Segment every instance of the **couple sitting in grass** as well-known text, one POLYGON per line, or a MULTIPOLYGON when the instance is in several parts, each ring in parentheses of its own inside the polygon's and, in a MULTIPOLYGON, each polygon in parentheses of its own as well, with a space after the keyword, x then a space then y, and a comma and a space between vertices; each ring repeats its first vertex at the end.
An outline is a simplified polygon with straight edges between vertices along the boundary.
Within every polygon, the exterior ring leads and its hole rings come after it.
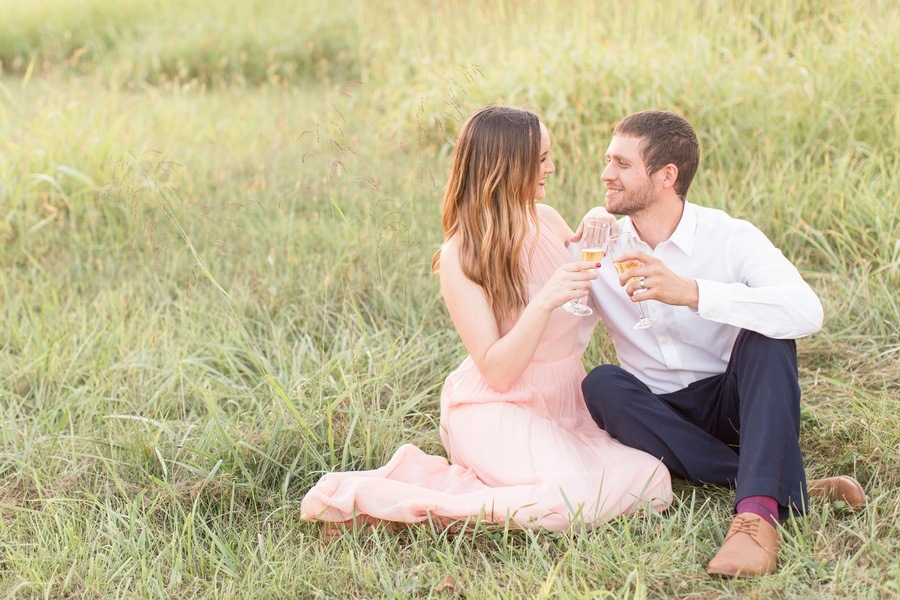
POLYGON ((694 483, 730 486, 736 490, 735 516, 723 546, 707 566, 709 574, 748 577, 775 571, 778 546, 777 521, 806 512, 810 497, 860 504, 866 499, 859 482, 847 475, 806 483, 799 442, 800 402, 795 339, 813 334, 822 326, 822 304, 794 267, 753 225, 685 200, 699 161, 699 143, 690 123, 673 113, 654 110, 633 114, 618 124, 606 153, 606 207, 593 209, 585 218, 607 221, 618 236, 634 235, 638 243, 615 261, 632 265, 619 274, 610 260, 573 261, 573 251, 584 227, 574 233, 555 210, 544 203, 546 178, 554 172, 548 131, 535 114, 518 108, 494 106, 479 110, 466 121, 458 137, 443 203, 444 243, 434 261, 446 306, 469 355, 447 379, 441 397, 441 437, 449 458, 427 455, 412 445, 401 446, 385 466, 371 471, 325 474, 301 503, 303 519, 331 522, 486 522, 552 530, 596 527, 617 516, 648 507, 663 511, 672 501, 670 473, 694 483), (563 305, 583 298, 613 337, 620 366, 601 365, 586 374, 581 357, 597 319, 570 313, 563 305), (635 329, 640 300, 650 326, 635 329))

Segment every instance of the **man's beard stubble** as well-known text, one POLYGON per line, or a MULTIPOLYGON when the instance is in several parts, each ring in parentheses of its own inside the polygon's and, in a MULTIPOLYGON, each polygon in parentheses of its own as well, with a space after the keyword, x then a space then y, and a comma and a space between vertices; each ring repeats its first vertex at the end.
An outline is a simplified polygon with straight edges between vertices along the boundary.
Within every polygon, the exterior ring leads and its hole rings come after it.
POLYGON ((621 199, 612 206, 607 203, 606 207, 608 212, 619 215, 632 216, 650 207, 654 202, 653 192, 649 183, 638 189, 629 192, 623 190, 621 199))

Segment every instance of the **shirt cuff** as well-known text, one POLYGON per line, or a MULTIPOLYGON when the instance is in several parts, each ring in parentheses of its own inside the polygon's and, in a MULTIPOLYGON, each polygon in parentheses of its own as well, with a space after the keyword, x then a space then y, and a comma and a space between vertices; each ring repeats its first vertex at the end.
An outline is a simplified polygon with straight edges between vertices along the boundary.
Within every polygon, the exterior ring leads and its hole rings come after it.
POLYGON ((696 312, 702 317, 717 322, 724 322, 725 317, 728 315, 730 303, 728 289, 730 284, 708 280, 696 279, 698 287, 698 308, 696 312))

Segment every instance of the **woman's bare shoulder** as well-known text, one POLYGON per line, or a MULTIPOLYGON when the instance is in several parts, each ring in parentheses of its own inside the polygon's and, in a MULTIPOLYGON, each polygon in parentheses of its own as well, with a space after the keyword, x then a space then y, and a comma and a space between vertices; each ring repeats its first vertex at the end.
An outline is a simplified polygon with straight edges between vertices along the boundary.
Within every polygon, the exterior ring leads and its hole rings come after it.
POLYGON ((563 244, 567 245, 574 234, 572 230, 559 213, 552 207, 546 204, 537 203, 536 206, 537 211, 542 220, 549 226, 555 235, 563 244))
POLYGON ((460 243, 458 234, 454 234, 448 239, 443 242, 440 251, 440 261, 443 266, 444 262, 459 264, 459 259, 460 243))

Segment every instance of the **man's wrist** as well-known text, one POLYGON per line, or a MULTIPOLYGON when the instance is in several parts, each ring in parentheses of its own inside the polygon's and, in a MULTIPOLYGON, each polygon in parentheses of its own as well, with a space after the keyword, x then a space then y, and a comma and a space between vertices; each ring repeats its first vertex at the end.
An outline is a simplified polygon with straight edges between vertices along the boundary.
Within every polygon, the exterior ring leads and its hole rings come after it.
POLYGON ((699 306, 699 286, 696 279, 690 279, 688 282, 688 300, 686 304, 692 311, 697 311, 699 306))

